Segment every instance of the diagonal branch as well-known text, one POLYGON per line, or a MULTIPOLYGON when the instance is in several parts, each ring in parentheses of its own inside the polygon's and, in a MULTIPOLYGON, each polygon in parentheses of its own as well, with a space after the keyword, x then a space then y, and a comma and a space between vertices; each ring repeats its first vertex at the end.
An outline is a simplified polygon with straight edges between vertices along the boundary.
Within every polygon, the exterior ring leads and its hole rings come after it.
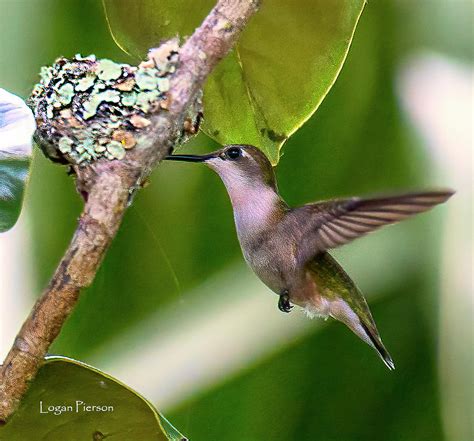
POLYGON ((172 149, 188 112, 192 108, 206 78, 219 61, 227 54, 250 18, 258 9, 258 0, 220 0, 201 25, 180 49, 179 66, 170 79, 170 89, 167 96, 169 111, 160 113, 153 117, 151 126, 138 141, 137 146, 122 160, 107 161, 101 160, 87 167, 75 167, 78 191, 83 195, 86 202, 71 242, 48 286, 36 303, 17 336, 0 370, 0 423, 6 421, 16 409, 29 384, 34 378, 49 348, 77 303, 81 289, 91 284, 109 246, 117 232, 131 196, 161 159, 172 149))

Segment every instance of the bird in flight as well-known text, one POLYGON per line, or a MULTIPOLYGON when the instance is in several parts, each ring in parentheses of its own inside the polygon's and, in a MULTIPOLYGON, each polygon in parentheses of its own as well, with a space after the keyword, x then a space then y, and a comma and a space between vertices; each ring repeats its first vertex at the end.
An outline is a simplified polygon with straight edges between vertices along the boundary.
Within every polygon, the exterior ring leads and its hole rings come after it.
POLYGON ((352 241, 385 225, 389 225, 430 209, 434 206, 444 202, 452 196, 452 190, 422 191, 382 197, 337 199, 307 204, 299 207, 288 207, 279 194, 273 167, 265 155, 256 147, 249 145, 229 145, 217 151, 206 155, 172 155, 165 158, 169 160, 204 163, 220 176, 231 199, 238 238, 245 260, 258 277, 273 291, 279 295, 278 308, 284 312, 290 312, 294 304, 300 306, 308 316, 331 317, 343 323, 365 342, 374 348, 388 369, 394 369, 394 362, 383 344, 365 298, 355 284, 328 251, 352 241))

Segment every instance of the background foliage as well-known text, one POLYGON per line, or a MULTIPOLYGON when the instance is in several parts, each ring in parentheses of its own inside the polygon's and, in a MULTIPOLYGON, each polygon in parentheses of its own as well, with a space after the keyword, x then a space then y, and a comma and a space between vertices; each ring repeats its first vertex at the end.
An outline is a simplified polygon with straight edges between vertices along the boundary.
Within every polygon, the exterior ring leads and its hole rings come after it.
MULTIPOLYGON (((257 145, 262 149, 273 164, 277 164, 282 145, 315 111, 333 84, 344 62, 358 20, 366 0, 340 0, 329 5, 323 0, 267 0, 261 4, 259 11, 249 22, 236 44, 234 50, 216 67, 205 84, 203 102, 206 114, 202 128, 203 132, 222 144, 248 144, 257 145)), ((190 3, 186 1, 165 2, 157 0, 142 0, 132 8, 127 0, 102 0, 111 32, 118 45, 131 55, 138 54, 142 58, 157 41, 177 35, 188 35, 205 18, 214 2, 208 0, 190 3)))
MULTIPOLYGON (((377 234, 336 253, 365 293, 372 296, 371 307, 383 338, 397 365, 397 371, 389 374, 378 358, 339 323, 308 323, 304 331, 280 344, 272 344, 272 334, 266 337, 272 349, 244 360, 238 367, 203 383, 195 392, 179 395, 180 376, 163 378, 172 399, 164 409, 152 385, 139 389, 191 440, 261 441, 320 440, 445 440, 448 436, 441 418, 443 391, 438 380, 438 326, 443 208, 377 234)), ((158 370, 165 364, 178 373, 184 364, 188 377, 200 376, 199 368, 213 344, 218 354, 240 349, 243 329, 258 330, 277 316, 275 295, 268 293, 263 314, 232 329, 224 319, 217 329, 229 339, 216 343, 214 336, 189 343, 200 348, 176 360, 144 358, 142 346, 168 320, 190 309, 204 321, 211 319, 209 311, 222 311, 238 297, 249 299, 264 295, 243 266, 227 196, 218 178, 202 166, 163 164, 153 175, 149 186, 138 195, 92 287, 88 289, 51 350, 114 372, 114 358, 106 348, 127 352, 136 366, 145 363, 143 372, 158 370), (219 288, 199 290, 204 281, 231 273, 219 288)), ((277 172, 281 193, 291 205, 338 196, 429 186, 452 185, 433 171, 433 160, 403 113, 396 87, 397 70, 407 57, 426 47, 472 63, 470 2, 452 1, 448 12, 437 2, 369 2, 362 16, 348 59, 336 84, 314 116, 287 142, 277 172)), ((92 53, 119 61, 130 61, 110 37, 100 1, 93 0, 1 0, 0 26, 7 37, 0 40, 0 86, 26 97, 37 80, 40 65, 50 64, 57 56, 92 53)), ((24 255, 32 257, 33 285, 30 302, 47 283, 72 234, 82 204, 63 168, 52 164, 36 151, 26 200, 25 227, 32 239, 24 255)), ((182 151, 207 152, 217 145, 202 134, 182 151)), ((162 339, 173 339, 187 324, 175 319, 162 339)), ((282 324, 292 329, 294 317, 288 317, 282 324)), ((220 355, 206 364, 220 366, 220 355)))

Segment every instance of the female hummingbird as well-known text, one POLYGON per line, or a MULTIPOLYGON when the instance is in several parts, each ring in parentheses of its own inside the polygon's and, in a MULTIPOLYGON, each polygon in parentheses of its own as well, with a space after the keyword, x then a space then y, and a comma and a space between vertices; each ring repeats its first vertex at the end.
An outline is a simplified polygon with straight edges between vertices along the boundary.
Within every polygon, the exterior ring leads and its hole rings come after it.
POLYGON ((221 177, 231 199, 238 238, 245 260, 260 279, 279 296, 278 308, 284 312, 290 312, 293 303, 299 306, 310 316, 331 317, 344 323, 358 336, 375 349, 389 370, 395 368, 393 360, 383 344, 366 301, 359 289, 328 251, 351 241, 382 226, 397 222, 446 201, 454 193, 449 190, 431 191, 372 198, 354 198, 323 201, 290 208, 279 195, 273 167, 265 155, 256 147, 249 145, 229 145, 217 151, 206 155, 173 155, 165 158, 169 160, 205 163, 221 177))

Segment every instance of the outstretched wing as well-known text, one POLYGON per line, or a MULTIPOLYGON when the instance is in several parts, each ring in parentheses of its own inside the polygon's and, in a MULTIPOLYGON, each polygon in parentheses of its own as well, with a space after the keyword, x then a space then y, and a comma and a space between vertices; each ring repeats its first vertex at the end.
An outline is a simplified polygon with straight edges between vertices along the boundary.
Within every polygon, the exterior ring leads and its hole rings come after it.
POLYGON ((340 246, 377 229, 385 225, 392 224, 414 215, 428 210, 438 204, 445 202, 454 192, 450 190, 441 190, 428 192, 413 193, 391 196, 365 199, 355 198, 335 200, 305 205, 291 210, 290 216, 297 220, 302 234, 298 256, 298 261, 306 262, 318 253, 340 246))

